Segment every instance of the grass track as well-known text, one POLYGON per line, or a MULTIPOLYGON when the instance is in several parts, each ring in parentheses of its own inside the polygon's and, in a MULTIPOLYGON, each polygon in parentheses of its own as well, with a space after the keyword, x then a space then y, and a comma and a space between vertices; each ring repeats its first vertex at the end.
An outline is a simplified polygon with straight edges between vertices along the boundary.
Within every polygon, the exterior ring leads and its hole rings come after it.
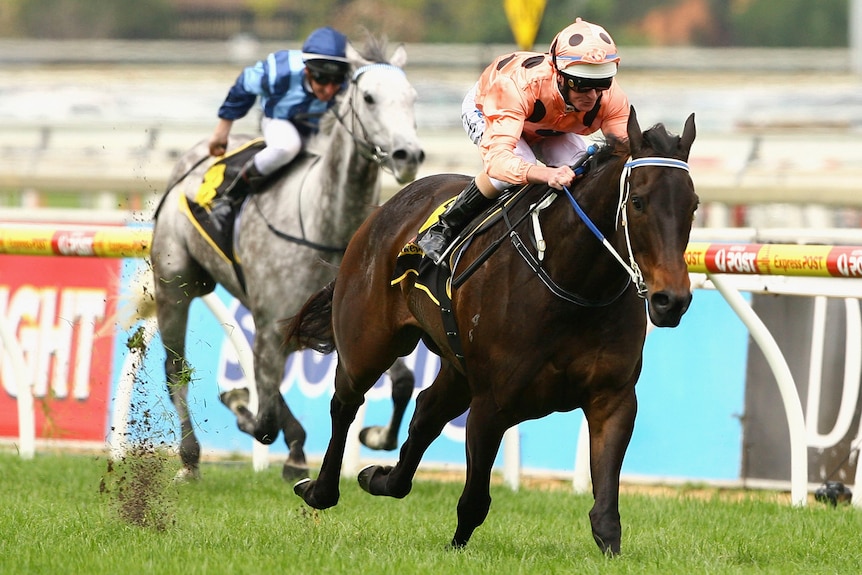
POLYGON ((817 504, 800 510, 777 502, 774 495, 758 492, 728 499, 718 491, 705 498, 682 487, 670 496, 622 495, 623 555, 615 560, 602 557, 592 540, 587 517, 592 498, 559 491, 524 489, 514 494, 503 486, 492 486, 493 505, 487 521, 476 531, 467 548, 458 552, 445 548, 455 528, 455 508, 462 486, 460 482, 417 481, 410 496, 402 500, 369 497, 351 480, 344 480, 340 505, 320 513, 306 507, 281 479, 278 466, 257 474, 247 465, 204 464, 202 482, 177 486, 162 480, 155 495, 163 501, 168 525, 164 530, 133 525, 119 517, 116 491, 99 492, 101 478, 109 477, 105 456, 42 455, 25 462, 13 454, 0 452, 0 575, 13 574, 258 574, 262 573, 343 574, 548 574, 552 573, 653 574, 859 574, 862 570, 862 511, 848 507, 828 508, 817 504))

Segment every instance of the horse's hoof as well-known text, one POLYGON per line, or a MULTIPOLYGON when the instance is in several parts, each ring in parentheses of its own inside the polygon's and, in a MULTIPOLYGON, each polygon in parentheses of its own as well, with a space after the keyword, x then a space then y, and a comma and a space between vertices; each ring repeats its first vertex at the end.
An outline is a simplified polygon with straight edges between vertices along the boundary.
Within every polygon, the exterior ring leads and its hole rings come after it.
MULTIPOLYGON (((293 464, 285 463, 282 472, 282 476, 285 481, 291 482, 302 479, 307 479, 309 476, 309 468, 306 466, 302 466, 293 464)), ((293 488, 296 489, 296 483, 293 488)))
POLYGON ((311 488, 312 479, 308 478, 304 478, 294 484, 293 489, 294 493, 305 500, 305 493, 311 488))
POLYGON ((256 422, 253 414, 247 408, 241 408, 236 414, 237 420, 237 427, 243 432, 252 436, 256 435, 255 434, 256 422))
POLYGON ((277 438, 277 434, 272 434, 264 432, 258 432, 256 429, 252 434, 258 442, 264 445, 270 445, 275 442, 277 438))
POLYGON ((455 538, 453 538, 448 547, 449 549, 454 550, 460 550, 465 548, 468 542, 467 540, 461 541, 455 538))
POLYGON ((369 465, 362 469, 358 475, 358 482, 361 488, 368 493, 377 496, 381 495, 390 496, 401 498, 403 495, 399 496, 380 488, 381 481, 385 481, 385 477, 377 477, 381 475, 387 475, 393 470, 392 466, 369 465), (376 476, 378 481, 376 486, 373 484, 376 476))
POLYGON ((372 464, 365 467, 360 470, 357 478, 360 488, 369 494, 373 494, 371 490, 370 485, 374 475, 380 466, 372 464))
POLYGON ((306 478, 294 484, 293 490, 295 494, 302 498, 305 503, 311 507, 320 510, 327 509, 336 505, 338 501, 339 497, 338 491, 336 490, 334 499, 327 501, 316 499, 313 489, 315 482, 310 479, 306 478))
POLYGON ((173 479, 174 483, 187 483, 200 480, 201 476, 199 468, 190 468, 185 466, 179 469, 173 479))
POLYGON ((250 399, 250 392, 248 388, 236 388, 220 393, 219 398, 232 412, 237 413, 241 409, 247 409, 250 399))
POLYGON ((361 443, 370 449, 391 451, 397 448, 397 438, 390 439, 388 427, 380 426, 371 426, 362 429, 359 434, 359 438, 361 443))

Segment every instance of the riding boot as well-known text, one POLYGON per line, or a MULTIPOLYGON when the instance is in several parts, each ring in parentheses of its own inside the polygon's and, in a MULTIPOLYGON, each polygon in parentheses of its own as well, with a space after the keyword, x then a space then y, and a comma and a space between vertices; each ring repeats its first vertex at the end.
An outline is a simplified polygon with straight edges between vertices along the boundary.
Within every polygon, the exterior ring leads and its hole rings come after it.
POLYGON ((262 181, 266 178, 260 172, 251 158, 242 168, 225 191, 223 195, 214 199, 210 208, 210 215, 217 227, 221 227, 221 223, 227 218, 246 196, 258 193, 262 187, 262 181))
POLYGON ((438 221, 431 225, 417 242, 427 257, 431 259, 437 264, 441 262, 450 244, 472 219, 493 202, 481 193, 474 179, 457 197, 453 203, 440 215, 438 221))

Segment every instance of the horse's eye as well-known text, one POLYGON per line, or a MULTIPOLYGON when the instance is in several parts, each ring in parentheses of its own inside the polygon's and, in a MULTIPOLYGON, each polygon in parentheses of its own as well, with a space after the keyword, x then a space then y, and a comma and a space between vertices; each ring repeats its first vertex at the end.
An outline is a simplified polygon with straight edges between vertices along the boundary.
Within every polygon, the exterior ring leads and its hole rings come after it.
POLYGON ((370 105, 375 103, 374 102, 374 98, 371 94, 367 93, 364 94, 364 99, 365 103, 370 105))
POLYGON ((638 196, 632 196, 631 199, 632 206, 633 206, 635 210, 639 211, 643 211, 644 205, 642 199, 638 196))

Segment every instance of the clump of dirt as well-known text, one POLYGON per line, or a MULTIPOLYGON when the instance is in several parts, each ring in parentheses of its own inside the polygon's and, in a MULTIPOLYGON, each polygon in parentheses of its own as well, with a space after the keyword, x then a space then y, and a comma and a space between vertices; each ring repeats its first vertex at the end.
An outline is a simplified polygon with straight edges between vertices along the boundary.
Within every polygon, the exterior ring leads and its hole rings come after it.
MULTIPOLYGON (((178 499, 177 487, 174 481, 178 466, 171 445, 162 438, 165 433, 162 418, 155 416, 153 408, 147 404, 142 388, 144 383, 135 378, 121 455, 112 454, 107 460, 106 471, 101 479, 99 489, 121 520, 135 526, 162 531, 175 524, 176 503, 178 499)), ((142 328, 138 328, 128 339, 127 348, 137 355, 136 362, 143 362, 146 351, 142 328)))
POLYGON ((172 480, 175 472, 169 464, 169 456, 163 451, 144 444, 137 444, 130 447, 126 455, 117 461, 108 460, 106 473, 100 484, 100 491, 111 498, 111 502, 120 519, 132 525, 163 531, 175 523, 176 489, 172 480))

